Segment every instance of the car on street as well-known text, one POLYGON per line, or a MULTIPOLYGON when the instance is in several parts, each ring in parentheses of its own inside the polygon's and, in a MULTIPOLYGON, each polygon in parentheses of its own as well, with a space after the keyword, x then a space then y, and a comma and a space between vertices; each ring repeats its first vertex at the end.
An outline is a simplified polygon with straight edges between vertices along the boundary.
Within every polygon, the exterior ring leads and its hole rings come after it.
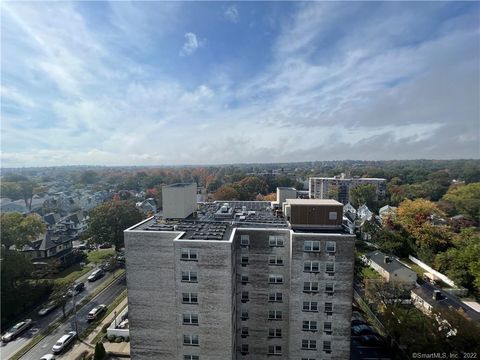
POLYGON ((93 271, 89 277, 87 278, 89 282, 93 282, 101 278, 105 273, 103 269, 98 269, 94 271, 93 271))
POLYGON ((356 325, 351 327, 351 333, 353 336, 370 335, 376 335, 375 331, 369 326, 364 324, 360 325, 356 325))
POLYGON ((13 340, 23 332, 28 329, 33 325, 33 323, 32 319, 27 319, 23 321, 18 323, 12 327, 8 330, 6 332, 2 337, 1 340, 6 343, 13 340))
POLYGON ((105 312, 106 312, 107 308, 108 307, 104 304, 100 304, 92 309, 88 314, 87 317, 87 321, 90 322, 95 320, 105 312))
POLYGON ((52 352, 55 354, 58 354, 64 351, 68 346, 74 342, 77 334, 75 331, 71 331, 60 338, 52 348, 52 352))
POLYGON ((48 303, 38 311, 38 315, 40 316, 44 316, 48 314, 56 308, 57 308, 59 304, 56 302, 52 301, 48 303))
POLYGON ((67 296, 71 296, 70 297, 78 295, 79 293, 85 289, 85 284, 82 282, 78 283, 75 283, 67 292, 67 296))
POLYGON ((43 356, 39 359, 42 360, 55 360, 55 356, 52 354, 47 354, 43 356))

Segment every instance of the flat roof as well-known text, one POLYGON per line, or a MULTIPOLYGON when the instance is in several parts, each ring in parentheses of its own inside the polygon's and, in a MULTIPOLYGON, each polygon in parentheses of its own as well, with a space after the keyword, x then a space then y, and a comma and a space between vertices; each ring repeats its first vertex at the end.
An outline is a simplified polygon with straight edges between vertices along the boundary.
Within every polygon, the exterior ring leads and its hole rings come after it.
POLYGON ((287 204, 300 205, 326 205, 333 206, 331 205, 342 206, 343 208, 343 204, 335 200, 331 199, 286 199, 287 204))

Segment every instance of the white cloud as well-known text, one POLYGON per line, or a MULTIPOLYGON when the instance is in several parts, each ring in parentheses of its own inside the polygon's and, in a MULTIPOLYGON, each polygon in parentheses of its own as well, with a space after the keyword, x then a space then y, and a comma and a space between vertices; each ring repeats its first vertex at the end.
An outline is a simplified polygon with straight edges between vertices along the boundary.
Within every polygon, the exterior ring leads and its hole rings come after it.
POLYGON ((203 46, 205 42, 204 40, 199 40, 195 34, 191 32, 187 32, 189 33, 185 33, 184 38, 185 36, 185 42, 180 53, 181 56, 188 56, 192 54, 199 48, 203 46))
POLYGON ((228 7, 226 11, 224 13, 225 18, 229 21, 233 23, 238 23, 239 19, 239 12, 236 6, 235 5, 231 5, 233 6, 228 7))

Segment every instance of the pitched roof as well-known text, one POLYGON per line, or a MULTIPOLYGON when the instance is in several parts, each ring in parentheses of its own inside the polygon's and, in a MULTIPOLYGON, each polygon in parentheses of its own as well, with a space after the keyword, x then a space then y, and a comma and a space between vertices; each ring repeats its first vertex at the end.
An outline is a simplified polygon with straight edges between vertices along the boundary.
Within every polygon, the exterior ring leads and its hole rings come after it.
POLYGON ((390 273, 395 271, 399 269, 407 269, 413 272, 414 271, 409 269, 401 263, 395 258, 384 253, 380 251, 374 251, 372 252, 365 255, 365 256, 380 267, 386 271, 390 273), (385 258, 388 258, 388 261, 385 261, 385 258))
POLYGON ((452 295, 447 294, 440 289, 430 284, 426 283, 418 287, 411 291, 421 298, 433 307, 438 306, 442 308, 447 309, 452 308, 458 311, 460 310, 464 312, 466 316, 472 320, 476 321, 480 320, 480 313, 474 310, 468 306, 464 304, 459 300, 452 295), (441 294, 441 298, 439 300, 435 300, 433 297, 434 290, 438 290, 441 294))

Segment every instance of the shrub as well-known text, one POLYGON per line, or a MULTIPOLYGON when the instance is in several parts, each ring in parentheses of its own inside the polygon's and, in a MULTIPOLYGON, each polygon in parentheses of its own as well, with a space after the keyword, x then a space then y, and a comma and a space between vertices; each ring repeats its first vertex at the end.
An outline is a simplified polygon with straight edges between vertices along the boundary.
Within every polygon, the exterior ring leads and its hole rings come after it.
POLYGON ((124 341, 123 337, 116 337, 115 339, 115 343, 120 343, 124 341))
POLYGON ((110 342, 114 342, 116 338, 114 335, 109 335, 111 336, 107 336, 108 341, 110 342))

